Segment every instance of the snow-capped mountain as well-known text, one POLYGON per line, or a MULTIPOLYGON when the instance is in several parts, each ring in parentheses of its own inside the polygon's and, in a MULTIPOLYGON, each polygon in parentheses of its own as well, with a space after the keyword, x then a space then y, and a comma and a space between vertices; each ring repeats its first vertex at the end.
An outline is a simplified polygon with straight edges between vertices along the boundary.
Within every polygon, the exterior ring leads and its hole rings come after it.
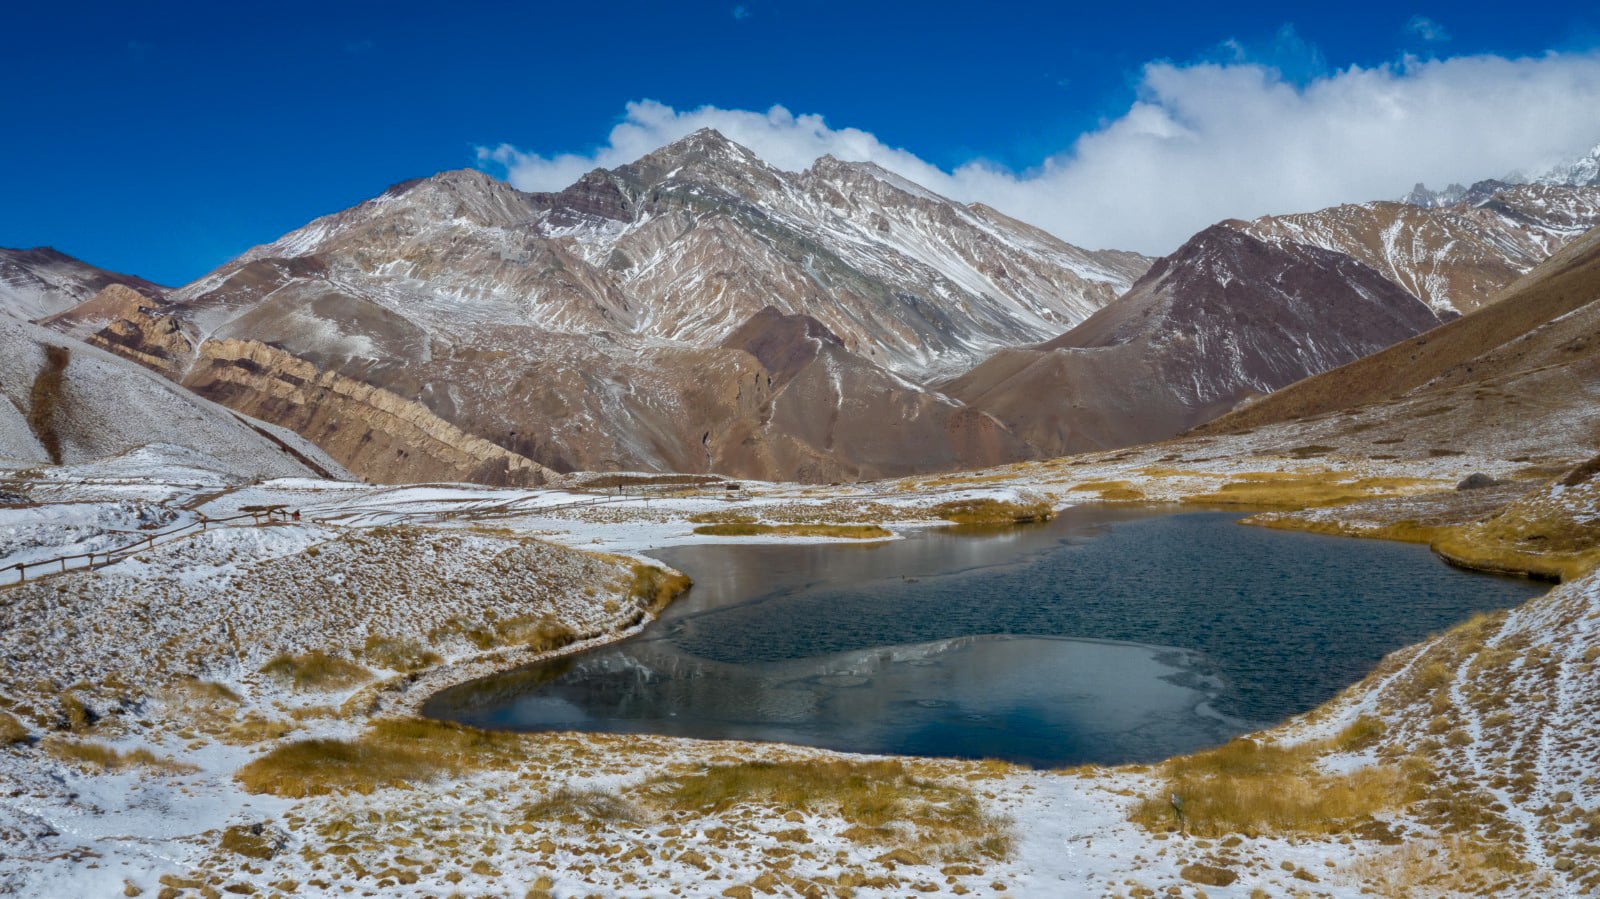
POLYGON ((1250 396, 1265 393, 1364 356, 1439 324, 1434 311, 1374 270, 1344 254, 1309 245, 1260 240, 1224 223, 1207 229, 1155 265, 1125 296, 1053 341, 1034 347, 1004 351, 945 386, 948 393, 994 416, 1043 453, 1056 454, 1124 446, 1168 438, 1224 412, 1250 396))
POLYGON ((1534 183, 1559 186, 1584 187, 1600 187, 1600 145, 1597 145, 1585 154, 1552 167, 1533 179, 1534 183))
POLYGON ((1553 183, 1510 184, 1503 181, 1483 181, 1464 189, 1456 184, 1437 194, 1419 185, 1404 202, 1376 202, 1342 205, 1314 212, 1264 217, 1235 225, 1258 239, 1309 244, 1348 254, 1377 270, 1441 313, 1466 312, 1491 302, 1502 289, 1600 222, 1600 188, 1553 183))
MULTIPOLYGON (((582 335, 596 331, 713 346, 763 308, 813 316, 853 350, 909 377, 960 370, 1002 347, 1046 338, 1083 319, 1122 293, 1151 261, 1134 253, 1085 251, 985 207, 959 204, 872 165, 823 158, 803 173, 782 172, 713 130, 702 130, 619 169, 593 171, 562 192, 525 194, 478 171, 454 171, 397 186, 371 201, 316 221, 246 255, 177 295, 180 301, 197 299, 255 260, 316 257, 333 277, 382 295, 428 294, 426 306, 444 317, 468 316, 582 335)), ((415 302, 405 301, 406 315, 424 314, 415 302)))
POLYGON ((151 365, 214 399, 304 433, 363 476, 386 480, 455 478, 527 484, 564 470, 652 469, 820 480, 877 476, 1010 461, 1034 454, 996 422, 917 383, 927 373, 962 370, 993 349, 1052 336, 1107 303, 1148 266, 1137 254, 1083 251, 987 208, 957 204, 874 167, 824 159, 803 173, 782 173, 715 132, 702 131, 617 170, 592 172, 560 193, 526 194, 477 171, 457 171, 406 183, 246 254, 151 307, 122 295, 97 297, 52 324, 151 365), (821 340, 820 352, 777 355, 804 359, 802 370, 779 374, 751 341, 770 349, 778 336, 788 342, 821 340))

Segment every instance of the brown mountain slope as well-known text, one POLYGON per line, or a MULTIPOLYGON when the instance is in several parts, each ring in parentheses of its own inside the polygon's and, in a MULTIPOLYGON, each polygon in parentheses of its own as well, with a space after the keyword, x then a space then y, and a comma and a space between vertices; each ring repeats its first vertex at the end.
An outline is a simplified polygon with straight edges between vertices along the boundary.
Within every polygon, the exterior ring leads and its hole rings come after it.
POLYGON ((1123 297, 1057 339, 1036 347, 1001 352, 945 386, 948 393, 994 416, 1019 436, 1045 453, 1058 454, 1161 440, 1231 408, 1243 397, 1272 390, 1365 355, 1438 324, 1434 312, 1381 275, 1349 257, 1315 247, 1264 242, 1220 224, 1198 234, 1174 254, 1162 260, 1123 297))
POLYGON ((112 272, 96 267, 49 247, 37 247, 28 250, 0 248, 0 311, 25 320, 41 319, 64 311, 86 300, 112 284, 124 285, 147 297, 160 299, 169 289, 137 277, 112 272))
POLYGON ((740 349, 754 357, 765 369, 767 397, 755 421, 738 421, 734 426, 750 435, 739 441, 724 441, 730 456, 743 446, 752 456, 746 465, 794 472, 799 479, 814 481, 889 477, 922 471, 980 467, 998 460, 1017 461, 1037 455, 994 418, 911 383, 845 349, 841 340, 816 320, 806 316, 786 315, 768 306, 722 342, 724 347, 740 349))
MULTIPOLYGON (((1540 369, 1567 367, 1579 384, 1585 379, 1583 364, 1595 355, 1600 320, 1600 228, 1587 233, 1503 292, 1495 302, 1420 336, 1276 392, 1195 430, 1201 434, 1236 432, 1273 423, 1306 418, 1375 403, 1395 401, 1410 394, 1514 378, 1527 387, 1548 380, 1536 375, 1540 369)), ((1522 401, 1544 403, 1569 393, 1569 388, 1546 384, 1557 392, 1550 397, 1527 397, 1522 401)), ((1589 402, 1600 403, 1600 397, 1590 397, 1589 402)))

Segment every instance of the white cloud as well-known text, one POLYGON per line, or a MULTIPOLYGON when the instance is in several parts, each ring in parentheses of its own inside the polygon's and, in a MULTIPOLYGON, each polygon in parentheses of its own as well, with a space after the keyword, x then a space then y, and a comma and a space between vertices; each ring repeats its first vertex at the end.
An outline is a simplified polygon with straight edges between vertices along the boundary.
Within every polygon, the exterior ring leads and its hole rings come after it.
POLYGON ((1436 21, 1426 16, 1420 15, 1415 15, 1406 23, 1406 30, 1427 43, 1450 41, 1450 36, 1446 28, 1436 21))
POLYGON ((778 105, 765 112, 704 107, 682 111, 651 101, 632 102, 604 145, 592 153, 543 156, 507 146, 479 149, 480 163, 502 165, 511 184, 526 190, 558 190, 592 168, 622 165, 701 127, 715 127, 781 169, 800 170, 822 155, 876 163, 963 202, 982 201, 1081 245, 1168 253, 1191 234, 1220 219, 1318 209, 1335 204, 1399 196, 1419 181, 1438 186, 1542 168, 1600 143, 1600 54, 1554 54, 1518 59, 1479 55, 1427 61, 1412 58, 1373 68, 1352 67, 1296 84, 1285 81, 1275 68, 1247 61, 1182 65, 1155 62, 1144 69, 1137 101, 1124 113, 1030 170, 1018 173, 979 159, 947 172, 860 129, 830 127, 820 115, 795 115, 778 105))

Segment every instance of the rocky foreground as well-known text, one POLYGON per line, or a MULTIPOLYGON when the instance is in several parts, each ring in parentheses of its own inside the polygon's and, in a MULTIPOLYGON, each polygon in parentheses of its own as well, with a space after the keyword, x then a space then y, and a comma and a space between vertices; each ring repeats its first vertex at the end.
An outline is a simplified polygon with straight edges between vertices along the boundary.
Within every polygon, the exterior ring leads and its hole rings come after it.
POLYGON ((301 478, 248 485, 155 447, 94 466, 13 471, 4 488, 16 504, 0 512, 0 564, 116 549, 133 533, 164 535, 92 572, 31 567, 27 583, 0 589, 0 841, 0 890, 22 895, 905 895, 913 891, 957 895, 1582 895, 1600 887, 1600 577, 1591 572, 1600 538, 1600 481, 1558 458, 1519 462, 1465 455, 1384 463, 1326 451, 1268 455, 1258 433, 947 476, 827 488, 653 479, 574 479, 566 489, 498 490, 457 485, 382 487, 301 478), (646 548, 710 539, 831 539, 828 534, 892 532, 985 513, 1006 517, 1078 502, 1229 504, 1271 509, 1258 523, 1429 542, 1463 562, 1563 578, 1559 587, 1509 614, 1482 617, 1400 653, 1327 706, 1245 741, 1150 768, 1031 771, 1003 764, 865 757, 788 747, 625 736, 491 734, 411 717, 430 691, 546 654, 572 651, 633 632, 684 584, 636 554, 646 548), (727 538, 695 533, 709 521, 768 531, 767 536, 727 538), (1183 796, 1180 822, 1167 797, 1183 796))

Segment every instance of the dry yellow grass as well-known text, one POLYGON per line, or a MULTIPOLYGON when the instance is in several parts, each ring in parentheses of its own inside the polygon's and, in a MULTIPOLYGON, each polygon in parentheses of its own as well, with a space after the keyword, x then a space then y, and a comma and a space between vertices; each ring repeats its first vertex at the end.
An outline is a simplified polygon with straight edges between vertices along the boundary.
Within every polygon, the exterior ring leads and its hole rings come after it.
POLYGON ((1440 487, 1443 483, 1420 478, 1378 477, 1351 478, 1335 474, 1311 473, 1262 472, 1241 475, 1222 485, 1215 492, 1186 496, 1182 501, 1188 504, 1261 507, 1266 508, 1299 509, 1340 505, 1377 497, 1409 494, 1428 487, 1440 487))
POLYGON ((747 513, 729 510, 697 513, 690 516, 686 519, 691 523, 700 524, 729 523, 752 523, 756 521, 755 517, 747 513))
MULTIPOLYGON (((1600 486, 1592 483, 1593 463, 1573 469, 1560 483, 1560 491, 1549 489, 1515 500, 1484 519, 1466 524, 1425 524, 1405 519, 1384 524, 1348 524, 1335 518, 1322 519, 1258 517, 1249 522, 1267 527, 1429 544, 1434 551, 1452 563, 1468 568, 1561 581, 1576 579, 1600 566, 1600 521, 1587 511, 1600 503, 1600 486)), ((1217 493, 1189 500, 1214 502, 1217 493)), ((1313 505, 1332 505, 1338 503, 1318 502, 1313 505)), ((1250 492, 1240 487, 1240 496, 1250 492)))
POLYGON ((169 773, 186 773, 198 770, 195 766, 158 755, 143 747, 123 752, 103 743, 73 741, 57 737, 51 737, 43 740, 42 745, 46 752, 59 759, 102 770, 115 771, 137 766, 169 773))
POLYGON ((1097 492, 1099 501, 1110 503, 1127 502, 1143 502, 1146 498, 1146 494, 1125 480, 1082 482, 1070 488, 1070 492, 1097 492))
POLYGON ((271 831, 259 823, 251 825, 233 825, 225 828, 219 842, 219 849, 248 858, 263 860, 272 858, 281 848, 280 839, 271 831))
POLYGON ((1013 524, 1049 520, 1054 514, 1052 507, 1046 502, 1025 503, 984 498, 979 499, 951 501, 933 507, 930 511, 936 517, 959 524, 1013 524))
POLYGON ((181 678, 174 686, 174 692, 188 700, 209 705, 237 705, 242 701, 240 696, 225 684, 193 678, 181 678))
POLYGON ((581 823, 587 821, 633 823, 642 820, 643 814, 637 806, 604 790, 580 790, 565 786, 528 806, 522 812, 529 822, 557 820, 569 823, 581 823))
POLYGON ((1349 536, 1414 543, 1432 544, 1448 531, 1448 527, 1421 524, 1413 521, 1403 520, 1383 525, 1355 527, 1337 520, 1323 519, 1258 517, 1246 519, 1244 523, 1274 529, 1303 531, 1338 536, 1349 536))
POLYGON ((631 566, 632 581, 629 587, 629 594, 643 603, 652 611, 659 611, 692 585, 691 579, 681 573, 642 563, 636 563, 631 566))
POLYGON ((261 669, 264 674, 292 684, 296 689, 309 690, 332 690, 348 688, 371 679, 372 675, 367 669, 351 661, 328 654, 320 650, 312 651, 297 655, 282 653, 276 656, 261 669))
POLYGON ((234 720, 229 721, 220 727, 212 728, 211 732, 221 741, 233 745, 252 745, 282 738, 295 730, 295 724, 287 721, 266 718, 255 714, 249 714, 234 720))
POLYGON ((825 537, 851 539, 882 539, 892 536, 891 532, 881 526, 866 524, 770 524, 730 521, 697 526, 693 532, 697 534, 715 536, 790 536, 825 537))
POLYGON ((7 745, 24 742, 29 739, 29 733, 26 727, 14 716, 4 711, 0 711, 0 745, 7 745))
POLYGON ((1008 823, 984 813, 976 798, 966 789, 916 777, 901 762, 794 761, 788 762, 751 762, 711 766, 693 774, 657 777, 646 783, 640 792, 653 804, 670 811, 722 812, 744 804, 785 810, 834 815, 852 825, 844 832, 856 841, 896 845, 908 842, 918 847, 1004 859, 1011 852, 1011 835, 1008 823))
POLYGON ((1134 808, 1132 819, 1154 830, 1186 828, 1191 834, 1204 837, 1338 833, 1355 827, 1375 814, 1422 799, 1426 768, 1418 763, 1376 764, 1345 774, 1326 774, 1312 764, 1319 755, 1328 751, 1356 749, 1375 741, 1383 732, 1375 720, 1363 718, 1332 741, 1285 747, 1239 738, 1213 750, 1170 760, 1161 766, 1162 790, 1134 808), (1172 805, 1172 796, 1178 797, 1182 818, 1172 805))
POLYGON ((1584 513, 1599 490, 1585 467, 1581 467, 1559 485, 1564 492, 1559 500, 1553 491, 1544 491, 1514 502, 1482 522, 1449 529, 1433 542, 1433 549, 1448 560, 1468 567, 1561 580, 1577 579, 1600 565, 1600 521, 1584 513))
POLYGON ((426 782, 438 773, 437 767, 420 755, 392 747, 354 740, 310 739, 284 744, 247 764, 234 777, 247 791, 296 798, 343 792, 370 793, 380 788, 426 782))
POLYGON ((428 782, 443 775, 453 775, 513 763, 528 752, 528 738, 513 734, 487 731, 424 718, 381 719, 355 740, 315 739, 295 741, 277 747, 241 768, 234 777, 249 791, 294 798, 348 792, 367 794, 384 787, 401 787, 428 782))
POLYGON ((363 648, 363 655, 373 664, 386 669, 408 673, 418 671, 439 664, 442 660, 440 656, 413 641, 399 638, 388 638, 372 635, 367 639, 363 648))
POLYGON ((63 691, 58 697, 61 707, 63 719, 69 731, 76 733, 86 731, 94 725, 96 718, 89 708, 75 695, 68 691, 63 691))
POLYGON ((1366 888, 1382 896, 1404 899, 1454 894, 1497 895, 1548 884, 1547 875, 1539 875, 1536 882, 1526 879, 1531 872, 1525 862, 1509 857, 1504 850, 1485 846, 1460 837, 1428 842, 1414 840, 1388 851, 1360 856, 1344 869, 1366 888))

